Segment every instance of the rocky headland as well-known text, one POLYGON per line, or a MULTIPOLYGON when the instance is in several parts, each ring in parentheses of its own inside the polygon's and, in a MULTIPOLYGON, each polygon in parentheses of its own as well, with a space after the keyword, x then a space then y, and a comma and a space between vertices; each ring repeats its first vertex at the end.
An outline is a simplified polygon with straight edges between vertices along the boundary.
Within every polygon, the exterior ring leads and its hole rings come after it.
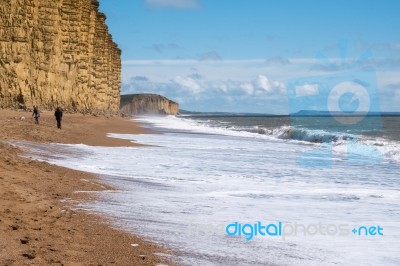
POLYGON ((179 104, 160 95, 154 94, 132 94, 128 95, 121 95, 121 99, 120 103, 121 109, 121 113, 128 116, 145 114, 148 115, 175 115, 179 114, 179 104))

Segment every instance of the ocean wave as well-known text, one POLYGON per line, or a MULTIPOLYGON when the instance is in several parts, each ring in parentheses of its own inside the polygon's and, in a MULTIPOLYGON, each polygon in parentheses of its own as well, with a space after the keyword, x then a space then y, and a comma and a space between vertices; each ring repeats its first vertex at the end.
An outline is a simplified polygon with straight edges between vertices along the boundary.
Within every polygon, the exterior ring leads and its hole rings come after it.
POLYGON ((280 139, 289 139, 301 141, 305 141, 315 143, 329 143, 355 139, 357 137, 353 135, 329 132, 322 130, 314 130, 301 128, 297 128, 288 126, 283 126, 276 128, 270 129, 258 126, 250 129, 245 129, 245 130, 253 133, 270 135, 280 139))
POLYGON ((400 162, 400 142, 381 138, 370 138, 360 135, 339 133, 337 132, 330 132, 322 130, 316 130, 301 128, 297 128, 289 126, 283 126, 276 128, 270 129, 260 126, 256 126, 252 128, 242 129, 243 130, 257 134, 263 135, 267 135, 284 140, 289 140, 319 144, 325 144, 332 145, 332 150, 338 153, 347 154, 347 157, 355 158, 359 161, 372 160, 378 161, 381 159, 400 162))
POLYGON ((271 141, 291 141, 301 143, 307 143, 315 145, 331 145, 333 152, 341 154, 347 154, 348 157, 357 158, 358 161, 362 162, 362 158, 377 161, 381 159, 400 162, 400 142, 381 138, 367 138, 366 136, 328 131, 303 128, 298 128, 286 125, 274 128, 267 128, 259 125, 251 127, 239 126, 222 121, 212 120, 198 120, 185 117, 185 118, 180 117, 169 116, 165 117, 141 117, 134 119, 140 122, 148 123, 157 128, 162 129, 193 132, 195 133, 212 134, 250 138, 265 139, 271 141))

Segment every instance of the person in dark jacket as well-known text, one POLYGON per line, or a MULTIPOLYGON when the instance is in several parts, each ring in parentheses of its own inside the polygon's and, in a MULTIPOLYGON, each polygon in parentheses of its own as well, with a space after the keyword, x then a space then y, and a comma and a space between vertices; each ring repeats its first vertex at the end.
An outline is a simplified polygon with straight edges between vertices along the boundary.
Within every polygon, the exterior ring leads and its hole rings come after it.
POLYGON ((58 106, 55 112, 55 116, 57 121, 57 126, 60 130, 61 128, 61 122, 63 114, 62 109, 59 107, 58 106))
POLYGON ((40 112, 38 106, 34 106, 33 108, 33 112, 32 117, 36 118, 35 119, 35 124, 39 124, 39 122, 40 112))

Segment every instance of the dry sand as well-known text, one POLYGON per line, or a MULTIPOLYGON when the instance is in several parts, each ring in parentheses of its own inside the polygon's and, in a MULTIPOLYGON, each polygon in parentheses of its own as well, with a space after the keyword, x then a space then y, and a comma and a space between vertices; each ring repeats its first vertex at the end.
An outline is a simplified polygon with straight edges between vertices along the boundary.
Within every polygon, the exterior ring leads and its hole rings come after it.
POLYGON ((65 201, 62 199, 81 200, 89 200, 89 196, 81 193, 73 193, 78 190, 93 191, 108 189, 95 175, 68 169, 45 163, 22 158, 23 152, 7 144, 7 140, 23 140, 44 143, 54 142, 61 143, 82 143, 90 145, 113 146, 122 146, 135 145, 128 141, 108 138, 106 134, 110 132, 119 133, 147 133, 134 122, 118 117, 96 117, 77 114, 64 114, 62 130, 57 129, 53 112, 42 112, 39 125, 35 125, 30 113, 5 110, 0 110, 0 265, 155 265, 159 263, 172 265, 165 258, 154 255, 154 253, 173 253, 166 249, 110 226, 110 219, 73 208, 70 200, 65 201), (130 244, 140 244, 136 248, 130 244))

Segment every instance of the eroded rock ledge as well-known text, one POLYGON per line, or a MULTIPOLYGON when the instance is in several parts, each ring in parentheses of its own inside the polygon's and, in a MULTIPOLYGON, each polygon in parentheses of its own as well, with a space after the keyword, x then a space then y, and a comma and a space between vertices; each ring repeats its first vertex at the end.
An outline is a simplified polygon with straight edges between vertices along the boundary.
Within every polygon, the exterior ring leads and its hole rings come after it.
POLYGON ((125 115, 138 115, 142 114, 159 115, 175 115, 179 114, 179 105, 175 102, 168 99, 160 95, 154 94, 132 94, 128 95, 121 95, 121 113, 125 115))
POLYGON ((98 11, 99 1, 93 0, 2 0, 0 4, 0 108, 30 107, 37 105, 44 109, 51 109, 59 105, 67 110, 86 113, 90 113, 102 111, 113 112, 118 112, 120 96, 121 51, 113 41, 105 22, 106 16, 98 11))

